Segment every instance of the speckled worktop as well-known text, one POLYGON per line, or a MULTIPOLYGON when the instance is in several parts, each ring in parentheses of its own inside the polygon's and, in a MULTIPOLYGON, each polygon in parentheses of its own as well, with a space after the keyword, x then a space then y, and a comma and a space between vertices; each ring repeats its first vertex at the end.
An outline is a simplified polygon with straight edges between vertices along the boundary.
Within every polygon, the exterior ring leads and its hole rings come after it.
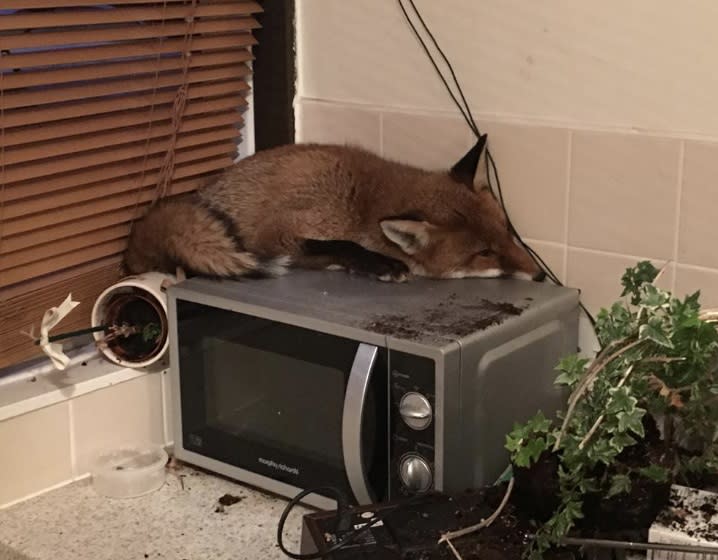
MULTIPOLYGON (((165 485, 157 491, 141 497, 123 500, 104 498, 95 493, 89 479, 72 484, 0 511, 0 560, 269 560, 286 558, 275 545, 277 521, 286 504, 284 500, 264 494, 239 484, 183 466, 168 476, 165 485), (243 498, 238 503, 218 508, 218 499, 226 494, 243 498)), ((297 508, 288 519, 284 545, 297 553, 302 514, 308 511, 297 508)))

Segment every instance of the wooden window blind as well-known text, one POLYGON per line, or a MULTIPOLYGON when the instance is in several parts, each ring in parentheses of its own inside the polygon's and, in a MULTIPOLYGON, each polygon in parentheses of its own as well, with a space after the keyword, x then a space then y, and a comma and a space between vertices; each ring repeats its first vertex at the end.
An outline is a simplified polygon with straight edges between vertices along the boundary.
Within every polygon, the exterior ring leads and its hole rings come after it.
POLYGON ((100 292, 119 277, 121 257, 131 225, 155 199, 192 191, 218 171, 231 165, 236 155, 247 92, 254 29, 260 27, 253 15, 262 11, 258 2, 243 0, 5 0, 0 3, 0 368, 33 357, 39 351, 24 333, 33 323, 37 326, 45 310, 60 303, 70 291, 82 304, 63 321, 58 331, 88 326, 90 310, 100 292))

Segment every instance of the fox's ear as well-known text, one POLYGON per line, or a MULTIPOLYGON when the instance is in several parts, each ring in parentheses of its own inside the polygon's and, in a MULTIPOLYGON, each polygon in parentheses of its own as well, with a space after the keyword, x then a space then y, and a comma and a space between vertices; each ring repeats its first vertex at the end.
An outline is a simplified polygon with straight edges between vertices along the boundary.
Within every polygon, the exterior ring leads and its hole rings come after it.
POLYGON ((406 253, 411 255, 417 252, 428 244, 430 237, 430 225, 426 222, 414 220, 394 219, 381 221, 380 226, 385 236, 391 241, 397 245, 406 253))
POLYGON ((474 186, 474 181, 476 173, 481 157, 484 152, 487 140, 487 135, 483 134, 479 138, 474 146, 463 156, 461 160, 452 167, 449 173, 452 178, 473 190, 474 186))

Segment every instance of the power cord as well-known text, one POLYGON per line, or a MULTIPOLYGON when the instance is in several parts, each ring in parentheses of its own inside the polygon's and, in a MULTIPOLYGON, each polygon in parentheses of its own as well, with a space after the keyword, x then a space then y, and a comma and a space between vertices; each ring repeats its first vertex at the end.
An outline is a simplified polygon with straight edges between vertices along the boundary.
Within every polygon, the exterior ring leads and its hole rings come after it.
MULTIPOLYGON (((288 503, 279 519, 277 531, 277 544, 282 553, 295 560, 315 560, 326 558, 351 544, 355 543, 358 538, 375 526, 382 522, 391 514, 401 509, 413 506, 416 502, 426 498, 425 494, 417 494, 389 508, 382 507, 385 511, 381 514, 374 514, 358 527, 352 527, 352 515, 349 511, 345 495, 339 489, 329 486, 307 489, 299 493, 288 503), (288 517, 292 510, 307 496, 316 493, 331 494, 337 499, 336 532, 343 532, 348 531, 346 535, 340 539, 323 552, 301 554, 292 552, 286 549, 283 540, 284 528, 288 517)), ((373 544, 363 546, 381 546, 401 559, 403 555, 397 542, 396 550, 385 545, 373 544)))
MULTIPOLYGON (((396 0, 405 18, 451 98, 469 127, 476 137, 480 138, 482 134, 474 119, 469 106, 452 65, 418 10, 413 0, 407 0, 414 14, 441 57, 448 69, 461 101, 455 95, 426 43, 411 18, 404 4, 404 0, 396 0)), ((507 218, 507 223, 510 231, 531 256, 538 266, 544 270, 553 283, 559 286, 564 285, 553 271, 535 250, 528 245, 519 234, 510 218, 505 202, 497 167, 489 148, 486 147, 486 178, 489 186, 498 198, 507 218), (496 185, 495 189, 492 175, 496 185)), ((578 302, 593 327, 596 323, 595 319, 582 302, 578 302)))

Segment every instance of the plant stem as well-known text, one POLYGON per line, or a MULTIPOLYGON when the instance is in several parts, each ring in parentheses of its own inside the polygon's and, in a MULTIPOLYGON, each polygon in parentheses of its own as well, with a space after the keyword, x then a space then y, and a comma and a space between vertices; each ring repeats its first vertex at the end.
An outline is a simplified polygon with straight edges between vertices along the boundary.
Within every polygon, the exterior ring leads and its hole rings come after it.
POLYGON ((446 541, 445 541, 454 555, 457 560, 463 560, 463 558, 462 557, 454 546, 448 538, 446 541))
MULTIPOLYGON (((96 332, 102 331, 106 329, 106 325, 101 325, 96 327, 87 328, 60 334, 48 337, 48 342, 53 342, 70 338, 86 334, 90 334, 96 332)), ((35 340, 35 345, 40 345, 40 339, 35 340)))
MULTIPOLYGON (((569 406, 553 449, 554 452, 558 451, 561 441, 567 430, 569 421, 572 416, 578 401, 589 388, 591 383, 604 368, 613 360, 643 342, 645 340, 635 340, 611 354, 603 360, 599 361, 600 356, 596 358, 593 364, 588 370, 580 384, 569 399, 569 406)), ((608 345, 607 349, 612 347, 608 345)))
POLYGON ((509 481, 507 489, 501 502, 497 509, 490 516, 479 523, 459 530, 448 532, 442 535, 438 542, 439 545, 443 542, 448 542, 449 539, 458 538, 477 531, 492 524, 501 513, 508 501, 514 486, 514 478, 512 477, 509 481))
POLYGON ((672 261, 668 260, 661 268, 654 279, 651 283, 654 286, 656 286, 659 279, 662 277, 668 266, 672 261))
MULTIPOLYGON (((605 414, 601 414, 594 423, 590 430, 584 437, 577 448, 583 449, 586 444, 594 434, 598 428, 605 418, 605 414)), ((632 371, 635 364, 631 364, 624 374, 622 378, 618 384, 617 384, 616 388, 620 388, 625 382, 632 371)), ((610 398, 609 401, 610 404, 610 398)))

